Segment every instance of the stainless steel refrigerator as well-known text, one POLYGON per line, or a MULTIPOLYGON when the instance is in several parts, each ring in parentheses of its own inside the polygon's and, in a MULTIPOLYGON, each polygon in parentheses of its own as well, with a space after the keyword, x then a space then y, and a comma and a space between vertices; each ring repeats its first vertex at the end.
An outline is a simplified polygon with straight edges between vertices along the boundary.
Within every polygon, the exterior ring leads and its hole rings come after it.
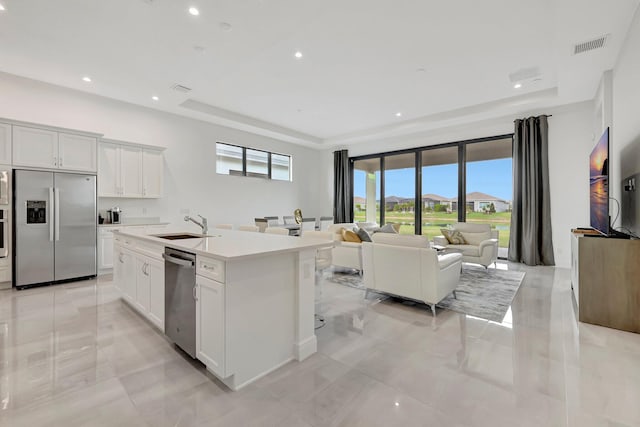
POLYGON ((96 177, 92 175, 39 171, 14 170, 14 283, 18 288, 96 276, 97 233, 96 216, 96 177))

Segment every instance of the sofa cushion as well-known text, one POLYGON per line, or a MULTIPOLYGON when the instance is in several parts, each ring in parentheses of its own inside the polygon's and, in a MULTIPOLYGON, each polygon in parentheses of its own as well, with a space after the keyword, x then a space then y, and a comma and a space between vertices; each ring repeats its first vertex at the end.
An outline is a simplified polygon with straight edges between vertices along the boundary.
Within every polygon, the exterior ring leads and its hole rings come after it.
POLYGON ((358 228, 354 229, 354 231, 363 242, 372 242, 371 237, 367 230, 363 228, 358 228))
POLYGON ((373 243, 379 243, 398 246, 402 246, 422 248, 429 248, 430 246, 428 238, 426 236, 418 235, 406 235, 386 233, 376 233, 371 236, 373 243))
POLYGON ((365 229, 368 232, 373 232, 371 231, 379 227, 379 225, 377 223, 373 222, 357 222, 356 225, 359 228, 365 229))
POLYGON ((448 253, 450 254, 439 255, 438 258, 438 265, 441 270, 461 260, 462 259, 462 255, 458 253, 448 253))
POLYGON ((482 232, 470 232, 460 231, 463 237, 467 244, 478 246, 482 242, 491 238, 491 234, 490 231, 482 232))
POLYGON ((362 241, 356 233, 350 230, 344 229, 343 229, 341 234, 344 241, 349 242, 359 243, 362 241))
POLYGON ((474 245, 448 245, 447 244, 446 249, 453 249, 459 251, 465 256, 473 256, 477 257, 480 255, 479 251, 479 247, 474 245))
POLYGON ((450 244, 461 244, 463 245, 467 243, 464 238, 462 234, 458 231, 457 230, 441 229, 442 234, 443 234, 449 243, 450 244))

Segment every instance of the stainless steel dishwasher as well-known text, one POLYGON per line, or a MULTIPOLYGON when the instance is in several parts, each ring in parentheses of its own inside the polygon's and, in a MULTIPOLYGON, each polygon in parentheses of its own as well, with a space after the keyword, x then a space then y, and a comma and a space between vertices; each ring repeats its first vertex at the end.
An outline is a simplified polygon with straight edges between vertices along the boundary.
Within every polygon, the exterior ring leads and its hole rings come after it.
POLYGON ((194 254, 166 247, 163 256, 165 263, 165 334, 178 346, 192 357, 196 358, 196 271, 195 264, 196 258, 194 254))

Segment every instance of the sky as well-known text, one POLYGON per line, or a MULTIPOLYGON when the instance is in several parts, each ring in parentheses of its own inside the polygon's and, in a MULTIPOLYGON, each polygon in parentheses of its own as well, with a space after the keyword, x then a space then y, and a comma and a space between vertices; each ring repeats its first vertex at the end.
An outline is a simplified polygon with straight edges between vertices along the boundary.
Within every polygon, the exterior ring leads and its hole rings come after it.
MULTIPOLYGON (((512 158, 467 163, 467 193, 478 191, 505 200, 512 200, 512 158)), ((422 194, 435 194, 450 198, 457 197, 458 173, 457 164, 443 165, 424 167, 422 174, 422 194)), ((386 197, 393 196, 413 198, 415 194, 415 177, 413 168, 386 171, 385 180, 386 187, 385 192, 386 197)), ((354 196, 364 198, 366 194, 364 172, 356 170, 354 174, 354 196)), ((380 199, 380 189, 378 184, 376 198, 380 199)))

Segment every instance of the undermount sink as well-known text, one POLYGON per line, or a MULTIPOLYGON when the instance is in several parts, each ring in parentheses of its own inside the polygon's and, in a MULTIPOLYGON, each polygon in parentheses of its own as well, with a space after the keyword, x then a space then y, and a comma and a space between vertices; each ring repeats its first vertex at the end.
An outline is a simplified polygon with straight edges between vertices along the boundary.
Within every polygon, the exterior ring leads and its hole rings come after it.
POLYGON ((208 236, 200 234, 186 233, 175 233, 171 234, 157 234, 152 236, 156 237, 169 240, 177 240, 190 239, 208 237, 208 236))

